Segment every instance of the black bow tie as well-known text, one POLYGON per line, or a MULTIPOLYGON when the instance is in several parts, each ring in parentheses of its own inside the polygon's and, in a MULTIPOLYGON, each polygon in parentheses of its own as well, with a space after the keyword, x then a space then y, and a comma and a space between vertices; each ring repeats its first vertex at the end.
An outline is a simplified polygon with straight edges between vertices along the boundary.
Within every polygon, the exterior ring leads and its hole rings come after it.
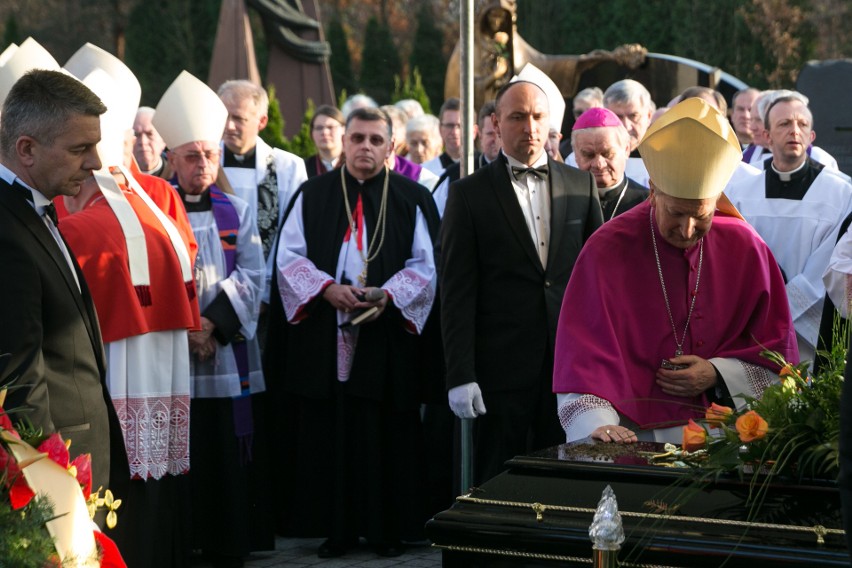
POLYGON ((512 166, 511 170, 516 180, 520 178, 522 175, 527 174, 533 175, 541 180, 546 180, 548 175, 548 167, 544 165, 537 168, 512 166))
POLYGON ((50 218, 54 225, 58 227, 58 219, 54 203, 50 202, 44 209, 44 214, 50 218))

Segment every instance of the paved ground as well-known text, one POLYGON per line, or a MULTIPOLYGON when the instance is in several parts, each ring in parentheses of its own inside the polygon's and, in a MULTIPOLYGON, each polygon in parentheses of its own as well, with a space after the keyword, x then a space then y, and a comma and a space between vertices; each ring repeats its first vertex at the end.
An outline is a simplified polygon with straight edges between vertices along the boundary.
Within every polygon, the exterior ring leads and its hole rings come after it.
MULTIPOLYGON (((427 544, 407 547, 405 554, 394 558, 379 557, 364 544, 358 549, 348 553, 342 557, 331 559, 319 559, 315 551, 324 539, 302 539, 277 537, 275 551, 253 553, 244 568, 275 568, 312 566, 330 568, 360 567, 365 568, 401 567, 432 568, 441 566, 441 552, 427 544)), ((192 566, 200 568, 208 565, 199 563, 192 566)))

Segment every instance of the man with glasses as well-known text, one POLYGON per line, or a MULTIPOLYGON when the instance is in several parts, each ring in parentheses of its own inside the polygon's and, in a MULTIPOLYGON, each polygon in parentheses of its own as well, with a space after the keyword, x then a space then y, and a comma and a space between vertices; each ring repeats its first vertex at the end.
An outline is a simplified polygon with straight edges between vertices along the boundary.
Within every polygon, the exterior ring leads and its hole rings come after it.
POLYGON ((329 105, 321 105, 316 110, 310 122, 311 136, 318 153, 304 159, 308 178, 312 178, 339 167, 342 160, 343 150, 343 138, 344 121, 343 114, 336 107, 329 105))
POLYGON ((341 556, 363 536, 380 556, 398 556, 402 540, 420 540, 426 518, 420 401, 423 388, 418 367, 420 337, 434 301, 437 279, 433 248, 438 221, 434 203, 425 187, 388 169, 386 161, 393 148, 390 119, 382 109, 360 108, 349 114, 344 137, 345 165, 337 171, 308 180, 303 186, 281 231, 277 263, 278 289, 289 326, 280 381, 287 396, 280 412, 285 425, 278 439, 285 445, 278 449, 299 467, 286 468, 278 485, 288 494, 285 503, 286 532, 328 537, 318 550, 319 557, 341 556))
MULTIPOLYGON (((439 112, 439 129, 445 150, 437 157, 424 163, 423 166, 440 177, 448 167, 454 163, 458 163, 461 156, 461 131, 462 127, 461 120, 462 113, 460 98, 449 98, 443 104, 439 112)), ((478 161, 479 154, 475 151, 474 160, 478 161)), ((477 133, 477 128, 474 124, 474 139, 477 133)))
POLYGON ((265 273, 261 243, 251 206, 237 196, 224 193, 215 185, 220 159, 220 138, 229 114, 224 104, 205 84, 185 71, 171 85, 158 104, 153 122, 170 149, 169 159, 176 175, 172 182, 183 200, 198 247, 194 273, 201 316, 201 330, 190 332, 189 341, 192 381, 190 451, 194 547, 202 550, 216 566, 241 566, 253 543, 272 544, 272 527, 258 526, 263 517, 252 500, 252 484, 262 485, 256 461, 252 460, 252 448, 258 449, 252 395, 265 390, 256 333, 265 273))

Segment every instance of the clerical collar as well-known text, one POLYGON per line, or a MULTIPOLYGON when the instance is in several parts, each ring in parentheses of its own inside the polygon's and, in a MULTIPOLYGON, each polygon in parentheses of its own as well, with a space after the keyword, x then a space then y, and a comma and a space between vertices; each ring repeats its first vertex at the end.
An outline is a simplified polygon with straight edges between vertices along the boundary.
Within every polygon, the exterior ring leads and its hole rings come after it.
POLYGON ((383 167, 377 174, 367 179, 361 180, 352 175, 350 171, 344 165, 345 173, 348 179, 353 181, 361 186, 369 185, 374 183, 379 180, 383 180, 384 173, 387 169, 389 175, 390 171, 393 171, 388 168, 383 167))
POLYGON ((778 176, 780 180, 785 182, 790 181, 795 177, 796 178, 803 177, 797 174, 801 173, 803 176, 803 170, 807 167, 808 163, 808 159, 806 158, 801 165, 794 169, 786 172, 782 172, 777 169, 774 165, 774 161, 769 164, 771 168, 778 176))
POLYGON ((617 190, 621 189, 625 186, 627 181, 627 177, 623 175, 621 181, 610 187, 606 188, 598 188, 599 197, 603 200, 618 194, 617 190))
POLYGON ((238 155, 231 151, 225 146, 224 148, 223 167, 250 168, 255 168, 256 164, 256 146, 244 154, 238 155))
POLYGON ((187 194, 182 187, 178 185, 176 188, 185 206, 187 212, 200 212, 212 210, 212 202, 210 196, 210 192, 209 188, 200 194, 187 194))
POLYGON ((148 170, 142 170, 142 173, 149 175, 153 175, 155 176, 159 174, 162 170, 164 166, 164 162, 162 156, 158 156, 158 161, 156 165, 152 169, 148 170))
POLYGON ((800 167, 790 172, 778 172, 771 163, 765 166, 765 197, 769 199, 778 198, 794 200, 802 200, 823 169, 822 165, 808 158, 800 167))

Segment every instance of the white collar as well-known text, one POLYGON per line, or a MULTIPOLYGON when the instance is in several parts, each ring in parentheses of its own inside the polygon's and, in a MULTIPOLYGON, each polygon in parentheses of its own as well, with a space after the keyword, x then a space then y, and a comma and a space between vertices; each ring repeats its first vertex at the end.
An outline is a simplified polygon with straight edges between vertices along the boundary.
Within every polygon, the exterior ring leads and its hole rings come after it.
POLYGON ((543 165, 547 165, 548 161, 548 157, 546 152, 542 150, 541 155, 529 166, 504 153, 501 148, 501 152, 505 156, 510 167, 518 167, 525 168, 529 167, 536 168, 543 165))
POLYGON ((52 202, 38 190, 32 187, 26 183, 11 170, 0 162, 0 177, 10 185, 14 184, 16 181, 22 186, 30 190, 33 200, 33 205, 36 212, 39 216, 43 215, 45 207, 52 202))
POLYGON ((770 164, 773 171, 779 176, 780 180, 786 182, 792 180, 792 175, 801 170, 805 167, 808 161, 806 156, 806 158, 801 165, 789 171, 782 172, 777 169, 774 164, 774 159, 770 164))

